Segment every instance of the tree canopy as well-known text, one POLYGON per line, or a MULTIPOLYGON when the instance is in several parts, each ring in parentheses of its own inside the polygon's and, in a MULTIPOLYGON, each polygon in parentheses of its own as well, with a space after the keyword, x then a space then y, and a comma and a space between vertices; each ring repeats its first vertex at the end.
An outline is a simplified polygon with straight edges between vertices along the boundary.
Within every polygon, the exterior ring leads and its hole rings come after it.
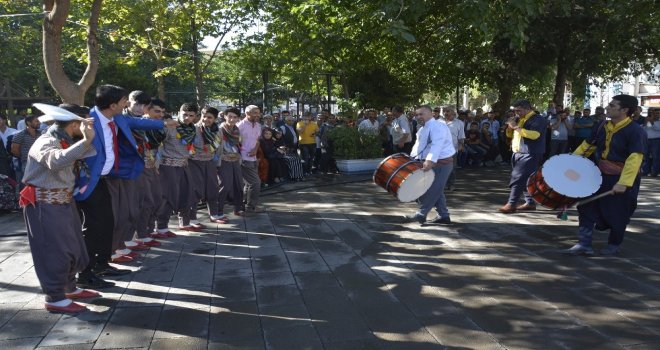
MULTIPOLYGON (((659 63, 660 33, 657 0, 618 1, 612 0, 572 0, 548 1, 526 0, 495 1, 485 0, 384 0, 224 0, 220 1, 200 0, 139 1, 115 0, 44 0, 46 11, 50 2, 70 3, 62 29, 60 61, 61 70, 52 85, 62 98, 68 91, 90 87, 90 69, 98 69, 93 84, 112 83, 146 91, 172 102, 196 100, 200 105, 217 98, 240 103, 260 103, 264 88, 268 99, 282 101, 294 96, 319 103, 325 95, 327 73, 332 77, 332 95, 345 105, 380 108, 388 105, 421 103, 429 96, 450 96, 467 86, 476 91, 498 96, 495 108, 507 108, 513 98, 523 97, 539 102, 550 99, 561 100, 568 85, 576 98, 584 98, 584 86, 596 78, 610 82, 626 75, 648 72, 659 63), (98 53, 96 67, 89 46, 91 20, 94 6, 100 6, 95 37, 98 53), (201 44, 205 37, 219 37, 218 47, 206 48, 201 44), (57 87, 66 78, 70 83, 57 87)), ((18 1, 0 0, 0 16, 0 29, 2 78, 19 81, 29 90, 38 90, 38 82, 46 80, 41 37, 44 18, 42 6, 18 1)))

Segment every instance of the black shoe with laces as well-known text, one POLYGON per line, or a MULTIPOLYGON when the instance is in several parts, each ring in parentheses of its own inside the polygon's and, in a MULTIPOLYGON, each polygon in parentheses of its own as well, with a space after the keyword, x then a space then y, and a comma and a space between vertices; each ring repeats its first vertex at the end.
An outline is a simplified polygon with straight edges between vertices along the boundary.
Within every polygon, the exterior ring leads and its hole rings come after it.
POLYGON ((405 217, 403 218, 408 222, 413 222, 417 221, 419 224, 423 224, 426 220, 425 218, 420 215, 416 213, 408 215, 403 216, 405 217))
POLYGON ((78 278, 76 282, 76 286, 80 288, 87 289, 100 289, 113 287, 116 285, 112 282, 106 281, 99 277, 95 274, 91 273, 81 273, 78 278))
POLYGON ((95 266, 92 270, 97 276, 120 276, 125 275, 131 273, 131 270, 125 269, 119 269, 112 266, 108 264, 104 265, 99 265, 95 266))
POLYGON ((449 217, 443 218, 442 218, 439 216, 431 220, 427 221, 426 220, 426 224, 442 224, 447 225, 451 224, 451 220, 449 217))

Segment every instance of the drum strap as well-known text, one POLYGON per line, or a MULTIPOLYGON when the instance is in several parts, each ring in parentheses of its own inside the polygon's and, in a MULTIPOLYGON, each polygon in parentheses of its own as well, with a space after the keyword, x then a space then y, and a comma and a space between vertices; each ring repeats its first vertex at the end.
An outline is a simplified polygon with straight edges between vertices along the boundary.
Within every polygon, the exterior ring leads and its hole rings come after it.
POLYGON ((584 155, 589 154, 589 150, 590 152, 593 147, 596 147, 597 140, 599 135, 603 129, 603 128, 607 122, 607 120, 603 120, 605 121, 602 121, 598 128, 596 132, 588 143, 589 143, 590 146, 585 150, 584 155))
POLYGON ((416 159, 417 159, 418 156, 424 153, 424 152, 431 144, 431 138, 430 131, 429 131, 427 143, 425 147, 420 151, 418 151, 416 155, 412 155, 411 153, 411 158, 416 159))

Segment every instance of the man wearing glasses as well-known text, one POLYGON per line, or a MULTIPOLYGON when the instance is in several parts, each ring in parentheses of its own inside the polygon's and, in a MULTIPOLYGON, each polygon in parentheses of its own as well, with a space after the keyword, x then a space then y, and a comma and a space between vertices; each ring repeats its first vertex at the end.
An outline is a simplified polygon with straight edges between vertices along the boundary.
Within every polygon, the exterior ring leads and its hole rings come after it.
POLYGON ((575 150, 574 154, 589 156, 595 152, 598 156, 598 166, 602 174, 602 183, 597 193, 612 191, 612 194, 585 204, 578 207, 579 219, 578 244, 561 252, 572 255, 593 255, 592 240, 593 228, 598 227, 602 229, 610 229, 607 247, 601 250, 600 254, 610 256, 618 253, 628 223, 636 208, 641 176, 640 169, 647 144, 647 136, 641 126, 634 122, 631 118, 638 104, 637 98, 629 95, 616 95, 606 108, 606 114, 609 119, 602 122, 595 128, 591 138, 584 142, 575 150))
POLYGON ((499 212, 509 214, 525 210, 536 210, 536 205, 533 199, 526 189, 526 183, 529 177, 539 166, 545 152, 545 142, 547 126, 548 121, 533 109, 530 102, 526 100, 519 100, 514 103, 514 112, 516 117, 507 121, 508 127, 506 131, 506 136, 512 139, 511 144, 513 153, 511 161, 512 169, 509 186, 510 188, 510 193, 508 201, 503 207, 499 208, 499 212), (521 194, 524 193, 525 203, 519 206, 517 205, 521 194))

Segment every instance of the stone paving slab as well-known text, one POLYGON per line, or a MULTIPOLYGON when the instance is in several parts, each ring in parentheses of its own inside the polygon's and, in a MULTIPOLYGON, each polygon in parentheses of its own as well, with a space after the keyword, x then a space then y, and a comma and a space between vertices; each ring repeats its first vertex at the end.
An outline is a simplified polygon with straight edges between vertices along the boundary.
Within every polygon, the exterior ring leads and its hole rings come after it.
MULTIPOLYGON (((104 297, 89 302, 90 312, 73 317, 46 313, 34 271, 20 213, 0 216, 0 333, 0 349, 406 349, 660 349, 660 222, 658 178, 643 178, 638 210, 630 225, 621 254, 616 258, 560 256, 556 249, 570 246, 576 238, 577 214, 571 208, 567 222, 556 219, 554 211, 544 210, 507 216, 494 211, 507 199, 507 168, 458 169, 457 191, 447 194, 453 226, 423 225, 402 222, 401 215, 414 211, 413 203, 401 203, 371 182, 369 176, 317 176, 303 183, 290 183, 266 190, 262 193, 267 212, 243 217, 232 216, 226 225, 209 225, 202 233, 181 233, 126 266, 135 272, 116 279, 116 287, 102 291, 104 297)), ((595 234, 595 246, 606 244, 606 233, 595 234)))

